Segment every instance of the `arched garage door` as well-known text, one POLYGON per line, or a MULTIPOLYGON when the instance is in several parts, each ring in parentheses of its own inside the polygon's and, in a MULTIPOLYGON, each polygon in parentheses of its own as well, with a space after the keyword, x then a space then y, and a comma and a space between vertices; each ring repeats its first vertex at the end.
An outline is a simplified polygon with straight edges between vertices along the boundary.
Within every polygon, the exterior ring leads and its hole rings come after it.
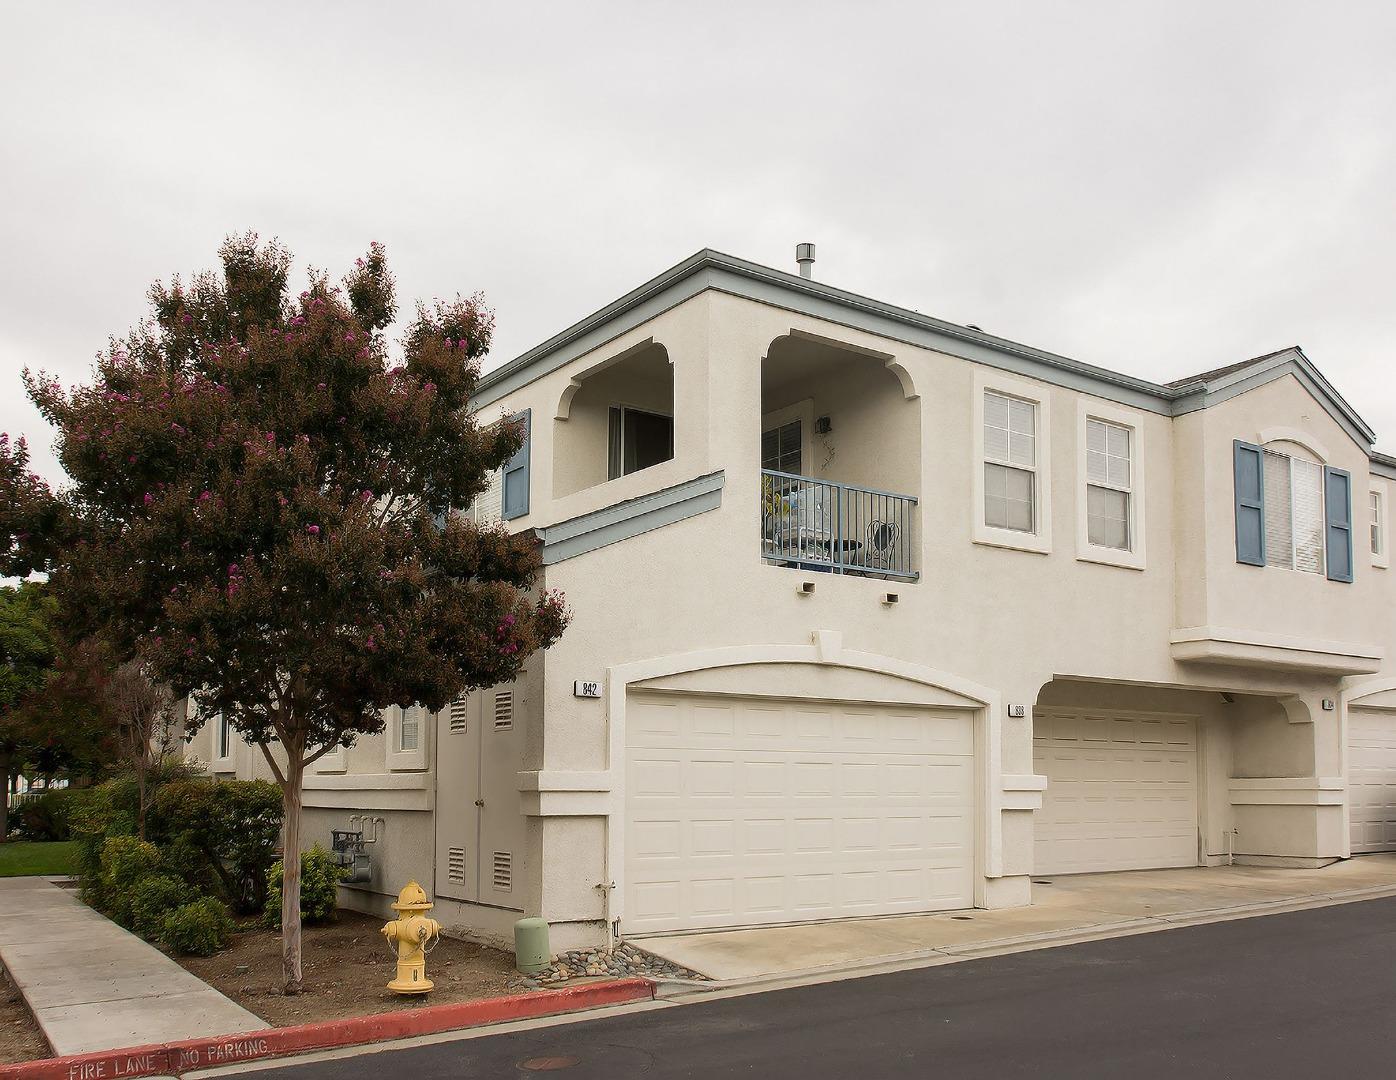
POLYGON ((628 697, 625 850, 626 902, 622 926, 630 934, 953 909, 972 906, 974 861, 974 747, 972 713, 962 710, 681 692, 632 691, 628 697))

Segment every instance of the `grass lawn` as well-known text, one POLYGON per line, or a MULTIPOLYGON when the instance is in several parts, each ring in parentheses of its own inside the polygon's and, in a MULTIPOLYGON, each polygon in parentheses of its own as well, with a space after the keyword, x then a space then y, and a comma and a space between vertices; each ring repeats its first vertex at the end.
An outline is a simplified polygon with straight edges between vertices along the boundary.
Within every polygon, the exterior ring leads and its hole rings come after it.
POLYGON ((49 876, 72 873, 77 845, 76 841, 58 842, 34 842, 8 841, 0 845, 0 877, 11 877, 41 875, 49 876))

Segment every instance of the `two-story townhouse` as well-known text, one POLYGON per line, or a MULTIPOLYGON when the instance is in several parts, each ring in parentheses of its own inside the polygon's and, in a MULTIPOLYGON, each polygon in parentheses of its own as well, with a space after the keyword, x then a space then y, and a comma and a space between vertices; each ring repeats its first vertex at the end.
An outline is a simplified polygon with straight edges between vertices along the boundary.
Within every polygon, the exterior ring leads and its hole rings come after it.
MULTIPOLYGON (((364 827, 373 843, 373 880, 345 889, 355 906, 381 911, 407 876, 433 888, 442 919, 455 930, 505 942, 521 912, 549 920, 557 949, 655 932, 1030 903, 1033 875, 1246 861, 1307 868, 1358 852, 1396 849, 1396 675, 1384 658, 1393 634, 1388 518, 1396 461, 1373 451, 1374 433, 1297 347, 1165 385, 1112 372, 712 251, 702 251, 484 378, 476 404, 484 419, 525 416, 530 439, 470 513, 539 535, 549 587, 564 591, 576 617, 559 645, 531 659, 519 682, 473 694, 437 716, 393 709, 386 735, 324 758, 307 781, 308 833, 364 827)), ((216 772, 252 774, 254 758, 211 724, 194 747, 216 772)))

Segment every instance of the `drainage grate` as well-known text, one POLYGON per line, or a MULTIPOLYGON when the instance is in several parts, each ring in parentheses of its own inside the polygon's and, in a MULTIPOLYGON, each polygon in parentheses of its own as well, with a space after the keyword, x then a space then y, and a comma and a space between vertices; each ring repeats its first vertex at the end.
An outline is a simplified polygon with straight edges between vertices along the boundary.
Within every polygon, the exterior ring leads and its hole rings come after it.
POLYGON ((1049 879, 1030 879, 1032 884, 1037 885, 1051 885, 1055 883, 1049 879))
POLYGON ((972 921, 973 917, 964 915, 955 915, 950 917, 957 921, 972 921))

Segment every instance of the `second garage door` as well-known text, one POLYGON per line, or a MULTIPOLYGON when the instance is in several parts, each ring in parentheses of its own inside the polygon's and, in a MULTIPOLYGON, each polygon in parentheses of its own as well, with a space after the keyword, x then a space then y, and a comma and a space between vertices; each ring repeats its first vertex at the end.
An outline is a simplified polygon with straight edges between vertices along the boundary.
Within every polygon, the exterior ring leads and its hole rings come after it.
POLYGON ((1034 719, 1034 769, 1049 780, 1042 809, 1036 814, 1034 852, 1035 874, 1052 874, 1188 866, 1198 864, 1196 759, 1197 737, 1195 719, 1185 716, 1050 709, 1036 711, 1034 719))
POLYGON ((1348 790, 1352 853, 1392 851, 1396 849, 1396 713, 1352 706, 1348 713, 1348 790))
POLYGON ((974 777, 972 715, 952 710, 687 693, 631 692, 627 709, 626 904, 622 927, 631 934, 963 908, 973 905, 974 777))

